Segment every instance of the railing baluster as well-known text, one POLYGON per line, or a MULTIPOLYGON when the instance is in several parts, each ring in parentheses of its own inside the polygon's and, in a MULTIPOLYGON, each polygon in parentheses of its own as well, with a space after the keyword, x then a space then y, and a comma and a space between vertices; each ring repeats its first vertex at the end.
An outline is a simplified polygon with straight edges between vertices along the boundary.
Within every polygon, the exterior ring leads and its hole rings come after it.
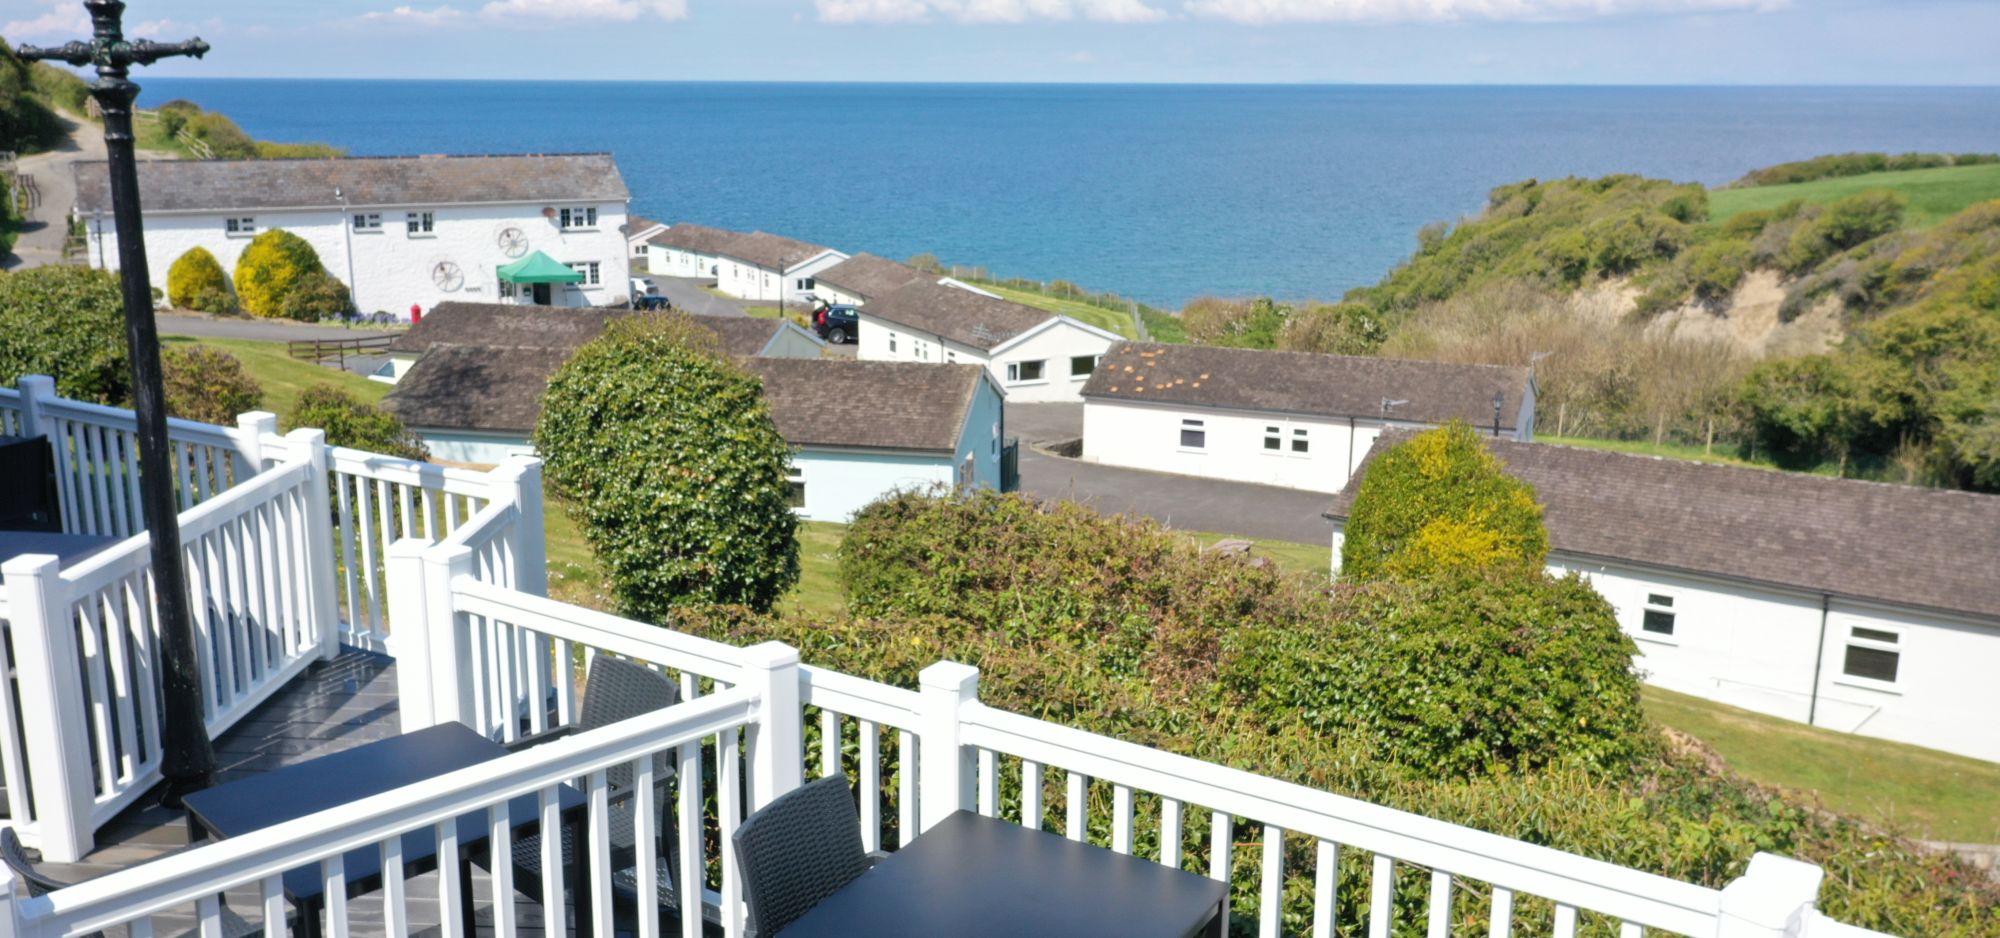
POLYGON ((1039 763, 1029 760, 1023 760, 1021 771, 1021 789, 1022 795, 1021 822, 1024 827, 1036 830, 1043 829, 1043 787, 1042 768, 1039 763))
MULTIPOLYGON (((740 730, 733 726, 722 731, 719 739, 717 781, 718 834, 720 863, 720 891, 724 933, 732 938, 744 934, 744 911, 741 899, 741 882, 735 856, 733 837, 742 816, 741 794, 744 788, 740 730)), ((607 931, 601 938, 612 938, 607 931)))
MULTIPOLYGON (((679 880, 676 888, 681 914, 682 938, 702 938, 703 917, 702 913, 705 863, 702 857, 703 843, 702 740, 697 739, 680 745, 678 754, 679 764, 676 777, 679 799, 677 830, 678 838, 679 880)), ((692 676, 684 673, 684 681, 693 681, 692 676)))
POLYGON ((1494 886, 1491 890, 1489 926, 1489 938, 1510 938, 1511 932, 1513 891, 1502 887, 1494 886))
MULTIPOLYGON (((1230 882, 1230 872, 1233 848, 1233 818, 1225 811, 1214 809, 1211 813, 1211 849, 1209 878, 1226 884, 1230 882)), ((1218 934, 1229 935, 1229 894, 1225 892, 1220 918, 1218 934)))
POLYGON ((125 434, 106 430, 103 439, 105 456, 113 474, 107 484, 112 505, 112 522, 114 531, 118 537, 127 537, 141 529, 132 523, 131 506, 126 497, 125 481, 133 474, 124 446, 125 434))
POLYGON ((511 814, 511 802, 505 802, 488 809, 488 847, 493 933, 497 938, 515 938, 518 928, 516 905, 514 900, 513 821, 511 814))
MULTIPOLYGON (((563 936, 567 934, 568 909, 564 901, 564 880, 566 873, 562 848, 564 820, 558 795, 558 788, 544 788, 538 793, 540 808, 539 832, 540 862, 542 872, 543 926, 545 935, 563 936)), ((496 858, 495 863, 503 862, 496 858)))
POLYGON ((1577 924, 1577 911, 1575 907, 1558 902, 1555 912, 1553 935, 1557 938, 1574 938, 1577 924))
MULTIPOLYGON (((380 843, 383 921, 388 938, 407 938, 410 932, 402 841, 401 836, 392 836, 380 843)), ((496 852, 494 856, 503 857, 508 855, 496 852)))
POLYGON ((225 938, 221 915, 220 897, 212 894, 203 896, 196 900, 197 920, 197 934, 202 938, 225 938))
MULTIPOLYGON (((286 938, 288 931, 287 913, 288 906, 284 891, 282 875, 267 876, 260 881, 260 895, 264 929, 264 938, 286 938)), ((405 938, 407 931, 401 932, 389 930, 389 938, 405 938)), ((131 938, 140 938, 135 929, 131 934, 131 938)))
POLYGON ((841 727, 839 714, 822 707, 819 712, 820 744, 820 777, 841 773, 841 727))
POLYGON ((1074 770, 1067 772, 1066 811, 1065 835, 1072 841, 1087 842, 1087 806, 1089 778, 1074 770))
POLYGON ((339 560, 346 602, 346 625, 349 633, 354 636, 364 630, 365 617, 361 611, 357 589, 357 573, 355 565, 357 554, 355 515, 350 499, 351 477, 337 470, 330 470, 329 474, 334 486, 337 510, 334 528, 339 552, 339 560))
POLYGON ((371 487, 366 479, 356 476, 354 480, 355 488, 355 514, 359 528, 358 544, 360 565, 355 572, 359 579, 362 607, 350 613, 356 629, 365 629, 371 634, 380 635, 383 631, 381 609, 382 597, 375 578, 376 554, 375 514, 371 502, 371 487))
POLYGON ((1339 873, 1338 845, 1329 841, 1321 840, 1316 843, 1313 938, 1333 938, 1336 930, 1338 909, 1337 896, 1339 873))
POLYGON ((979 814, 986 817, 997 817, 999 809, 997 755, 991 750, 981 748, 978 752, 977 809, 979 814))
POLYGON ((1427 938, 1449 938, 1452 906, 1453 882, 1451 874, 1442 870, 1433 870, 1431 876, 1431 890, 1430 894, 1427 938))
POLYGON ((1390 933, 1394 884, 1394 859, 1379 853, 1374 856, 1371 883, 1370 913, 1368 931, 1370 938, 1388 938, 1390 933))
MULTIPOLYGON (((591 919, 595 934, 601 938, 611 938, 614 922, 611 901, 610 810, 607 772, 601 769, 588 775, 589 874, 591 919)), ((637 845, 643 849, 648 845, 640 840, 637 845)))
POLYGON ((78 646, 84 672, 91 736, 97 752, 97 773, 101 792, 107 794, 117 791, 117 764, 114 737, 115 728, 106 673, 110 666, 101 628, 101 602, 97 593, 85 596, 74 617, 66 617, 69 621, 58 623, 58 627, 79 628, 81 641, 78 646))
POLYGON ((123 474, 126 487, 126 498, 130 506, 130 514, 133 534, 145 529, 144 505, 139 486, 139 458, 136 434, 126 434, 123 438, 124 452, 123 463, 130 468, 123 474))
POLYGON ((97 591, 90 604, 93 608, 102 607, 107 656, 106 661, 111 680, 111 699, 119 749, 117 776, 122 779, 137 778, 139 763, 143 761, 138 735, 137 690, 130 669, 133 659, 129 653, 128 638, 130 607, 125 605, 125 578, 120 578, 97 591))
MULTIPOLYGON (((323 907, 326 920, 325 931, 326 938, 348 938, 349 932, 348 900, 343 855, 335 854, 323 860, 323 907)), ((443 864, 445 855, 440 841, 439 863, 443 864)), ((446 823, 445 827, 456 827, 446 823)), ((452 867, 455 873, 455 862, 452 867)))
MULTIPOLYGON (((150 916, 143 916, 126 923, 127 931, 127 938, 154 938, 154 928, 150 916)), ((284 938, 283 930, 272 932, 266 932, 267 938, 284 938)))
POLYGON ((1181 868, 1183 851, 1183 829, 1182 806, 1178 800, 1164 797, 1161 801, 1160 837, 1160 862, 1164 865, 1177 869, 1181 868))
POLYGON ((141 761, 151 764, 162 752, 158 695, 151 690, 158 686, 154 620, 156 605, 151 583, 151 572, 149 568, 134 573, 124 581, 128 608, 133 610, 132 638, 137 666, 135 676, 137 687, 141 688, 137 700, 145 751, 141 761))
MULTIPOLYGON (((658 915, 652 912, 659 907, 659 852, 654 846, 659 843, 659 807, 656 796, 655 757, 648 753, 633 763, 633 813, 635 852, 635 869, 638 890, 637 903, 637 938, 658 938, 658 915)), ((681 903, 681 915, 699 917, 699 906, 681 903)), ((499 934, 497 938, 513 938, 511 932, 499 934)))
POLYGON ((899 730, 897 752, 899 789, 898 806, 899 846, 907 846, 917 836, 917 801, 918 797, 917 776, 919 763, 916 736, 907 730, 899 730))
POLYGON ((1643 926, 1632 922, 1626 921, 1620 923, 1620 938, 1643 938, 1644 932, 1643 926))
POLYGON ((1283 903, 1283 829, 1267 823, 1264 827, 1260 862, 1259 931, 1261 938, 1278 938, 1282 919, 1283 903))
MULTIPOLYGON (((472 883, 465 877, 460 861, 461 853, 457 820, 454 818, 435 824, 436 856, 439 896, 440 934, 446 938, 468 938, 463 912, 471 907, 472 883)), ((494 863, 505 862, 496 856, 494 863)))
POLYGON ((859 773, 858 792, 863 846, 868 853, 881 850, 881 807, 883 794, 880 777, 880 738, 877 726, 872 721, 856 720, 859 739, 859 773))
POLYGON ((1133 847, 1133 793, 1129 786, 1115 784, 1113 790, 1114 797, 1112 847, 1115 852, 1130 855, 1133 847))

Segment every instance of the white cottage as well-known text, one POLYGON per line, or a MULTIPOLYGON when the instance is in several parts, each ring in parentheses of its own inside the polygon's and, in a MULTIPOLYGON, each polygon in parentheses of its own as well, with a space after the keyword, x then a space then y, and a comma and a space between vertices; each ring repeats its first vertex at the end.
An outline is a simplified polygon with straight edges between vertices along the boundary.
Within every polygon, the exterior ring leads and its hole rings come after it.
POLYGON ((625 234, 630 262, 636 269, 649 259, 649 245, 652 238, 668 230, 669 226, 662 222, 636 215, 630 215, 626 224, 625 234))
POLYGON ((530 435, 539 416, 541 397, 551 376, 581 346, 600 335, 616 319, 650 315, 683 316, 715 335, 720 351, 744 360, 760 357, 818 358, 825 343, 789 321, 741 317, 483 304, 449 303, 440 305, 390 345, 395 388, 384 401, 431 450, 435 458, 455 462, 495 465, 511 455, 532 453, 530 435))
POLYGON ((941 486, 961 488, 1001 487, 1002 395, 985 370, 971 366, 944 367, 837 359, 755 359, 745 363, 746 369, 760 377, 779 432, 796 450, 791 471, 794 509, 806 520, 846 522, 863 506, 897 490, 941 486))
POLYGON ((1121 342, 1084 386, 1083 459, 1118 466, 1334 493, 1342 488, 1385 427, 1428 427, 1459 419, 1497 437, 1532 439, 1536 390, 1529 369, 1204 346, 1121 342))
POLYGON ((724 242, 742 236, 736 232, 683 222, 671 226, 651 236, 647 243, 649 272, 658 275, 699 279, 714 279, 718 277, 720 257, 717 251, 724 242))
MULTIPOLYGON (((313 245, 328 272, 349 286, 358 310, 404 315, 413 304, 425 309, 444 301, 515 298, 515 284, 501 282, 498 269, 539 252, 574 271, 577 283, 544 285, 519 298, 563 306, 602 306, 626 303, 630 268, 625 233, 629 192, 610 153, 538 155, 381 157, 226 161, 143 161, 139 168, 149 270, 154 286, 164 291, 171 264, 192 247, 207 248, 232 276, 242 251, 259 232, 282 228, 313 245)), ((76 212, 84 224, 91 265, 116 268, 115 233, 105 163, 74 163, 77 187, 76 212)))
POLYGON ((754 232, 726 239, 715 247, 717 259, 717 290, 740 299, 803 304, 816 290, 816 274, 848 258, 846 254, 833 249, 764 232, 754 232))
POLYGON ((1123 337, 1083 322, 951 284, 922 280, 867 299, 859 309, 857 347, 860 360, 979 364, 986 368, 1011 402, 1075 402, 1101 355, 1123 337))
MULTIPOLYGON (((1549 571, 1582 575, 1611 603, 1640 650, 1636 663, 1656 686, 1807 724, 2000 761, 2000 685, 1991 675, 2000 658, 2000 497, 1701 463, 1570 447, 1496 440, 1487 443, 1512 474, 1535 486, 1550 537, 1549 571)), ((1337 576, 1347 519, 1366 464, 1326 513, 1334 523, 1333 556, 1337 576)), ((1381 441, 1387 447, 1408 438, 1400 432, 1381 441)))
POLYGON ((993 299, 1000 299, 999 295, 953 278, 922 270, 906 264, 864 252, 853 255, 819 273, 816 278, 815 292, 819 299, 831 304, 863 306, 872 298, 881 297, 914 283, 925 282, 961 289, 993 299))

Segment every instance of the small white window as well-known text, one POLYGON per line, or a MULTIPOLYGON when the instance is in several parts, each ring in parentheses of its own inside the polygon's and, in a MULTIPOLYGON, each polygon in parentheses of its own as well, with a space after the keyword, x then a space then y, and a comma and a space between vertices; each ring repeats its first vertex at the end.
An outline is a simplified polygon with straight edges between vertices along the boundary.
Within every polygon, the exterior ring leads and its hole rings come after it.
POLYGON ((1010 383, 1019 383, 1040 381, 1044 379, 1046 361, 1041 359, 1032 361, 1010 362, 1007 367, 1007 378, 1010 383))
POLYGON ((1310 443, 1308 429, 1296 428, 1292 430, 1291 453, 1299 455, 1309 454, 1310 443))
POLYGON ((897 337, 893 334, 889 334, 887 341, 887 347, 889 352, 893 353, 897 351, 897 337))
POLYGON ((1843 662, 1843 672, 1846 676, 1892 684, 1896 682, 1900 663, 1900 634, 1894 631, 1856 626, 1851 628, 1843 662))
POLYGON ((1205 429, 1205 421, 1196 419, 1183 419, 1181 423, 1179 442, 1182 449, 1205 449, 1206 438, 1205 429))
POLYGON ((787 467, 787 492, 788 504, 795 510, 804 511, 806 504, 806 484, 805 475, 802 468, 795 465, 787 467))
POLYGON ((225 231, 226 235, 244 237, 253 236, 257 230, 254 217, 232 217, 225 220, 225 231))
POLYGON ((1264 430, 1263 443, 1263 450, 1270 452, 1279 452, 1282 448, 1282 432, 1279 426, 1266 426, 1264 430))
POLYGON ((378 232, 382 230, 382 222, 380 213, 358 213, 353 216, 353 230, 358 233, 365 232, 378 232))
POLYGON ((1673 596, 1667 594, 1649 593, 1642 612, 1641 623, 1642 631, 1656 635, 1671 636, 1675 632, 1676 612, 1674 606, 1675 601, 1673 596))
POLYGON ((574 207, 561 209, 558 216, 559 227, 566 230, 571 229, 588 229, 597 227, 597 213, 595 207, 574 207))
POLYGON ((1089 377, 1094 371, 1100 357, 1096 355, 1087 355, 1083 356, 1072 356, 1070 362, 1070 373, 1072 377, 1079 380, 1089 377))
POLYGON ((414 211, 406 213, 406 232, 408 236, 426 236, 434 233, 434 213, 429 211, 414 211))
POLYGON ((795 289, 802 290, 810 290, 814 289, 816 285, 815 278, 809 277, 804 278, 797 278, 795 281, 795 289))
POLYGON ((585 279, 581 283, 574 285, 580 288, 596 286, 600 285, 600 263, 595 261, 586 262, 569 262, 565 265, 577 272, 583 274, 585 279))

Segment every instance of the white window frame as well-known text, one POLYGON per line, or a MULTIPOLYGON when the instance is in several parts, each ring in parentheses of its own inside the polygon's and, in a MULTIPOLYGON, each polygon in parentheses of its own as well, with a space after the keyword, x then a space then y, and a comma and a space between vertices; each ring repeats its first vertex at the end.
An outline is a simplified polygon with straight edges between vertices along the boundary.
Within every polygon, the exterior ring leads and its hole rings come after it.
POLYGON ((801 278, 795 278, 795 289, 800 290, 812 290, 816 288, 816 280, 812 277, 805 277, 801 278))
POLYGON ((1101 362, 1101 354, 1094 355, 1084 355, 1070 356, 1070 377, 1072 381, 1083 381, 1088 379, 1094 372, 1096 368, 1101 362), (1080 373, 1076 371, 1076 362, 1080 359, 1090 359, 1092 370, 1080 373))
POLYGON ((360 212, 352 215, 352 229, 355 234, 380 234, 383 230, 381 214, 377 212, 360 212))
POLYGON ((1312 455, 1310 448, 1311 442, 1309 428, 1301 427, 1290 427, 1290 432, 1284 452, 1288 457, 1300 459, 1310 459, 1312 455))
POLYGON ((1900 694, 1903 674, 1901 658, 1907 649, 1901 641, 1907 632, 1904 628, 1883 624, 1866 624, 1848 623, 1846 638, 1842 641, 1839 669, 1834 678, 1834 683, 1900 694), (1896 678, 1888 680, 1848 673, 1847 652, 1854 647, 1896 654, 1896 678), (1893 636, 1890 640, 1857 635, 1857 630, 1893 636))
POLYGON ((257 233, 256 220, 254 216, 233 216, 225 219, 225 235, 229 237, 246 238, 253 238, 257 233))
POLYGON ((1207 430, 1204 419, 1188 418, 1183 418, 1178 428, 1177 448, 1180 452, 1202 454, 1207 453, 1206 438, 1207 430), (1199 435, 1199 442, 1191 444, 1187 442, 1187 435, 1191 432, 1199 435))
POLYGON ((413 238, 424 238, 435 237, 435 211, 411 211, 406 213, 405 226, 406 236, 413 238))
POLYGON ((1647 587, 1633 634, 1637 638, 1663 644, 1679 645, 1678 621, 1679 613, 1685 610, 1678 606, 1681 595, 1675 590, 1647 587), (1669 629, 1665 633, 1646 629, 1646 619, 1652 612, 1669 616, 1669 629))
POLYGON ((1047 375, 1048 371, 1046 359, 1009 361, 1006 367, 1007 385, 1027 386, 1040 385, 1048 383, 1047 375), (1022 377, 1024 365, 1035 365, 1040 369, 1039 377, 1027 378, 1022 377))
POLYGON ((807 479, 803 468, 794 464, 786 466, 786 474, 788 501, 796 492, 797 504, 791 506, 795 513, 804 514, 807 510, 807 479))
POLYGON ((558 226, 563 231, 579 230, 595 230, 598 226, 597 209, 593 206, 576 206, 560 208, 558 216, 558 226))
POLYGON ((1264 429, 1261 435, 1260 454, 1268 456, 1279 456, 1284 454, 1284 434, 1282 425, 1264 425, 1264 429))
POLYGON ((565 262, 565 266, 584 275, 585 279, 582 283, 572 284, 575 289, 584 290, 595 289, 601 287, 601 272, 600 261, 583 261, 565 262))
POLYGON ((897 340, 897 335, 890 332, 887 336, 887 348, 890 353, 896 353, 898 349, 897 340))

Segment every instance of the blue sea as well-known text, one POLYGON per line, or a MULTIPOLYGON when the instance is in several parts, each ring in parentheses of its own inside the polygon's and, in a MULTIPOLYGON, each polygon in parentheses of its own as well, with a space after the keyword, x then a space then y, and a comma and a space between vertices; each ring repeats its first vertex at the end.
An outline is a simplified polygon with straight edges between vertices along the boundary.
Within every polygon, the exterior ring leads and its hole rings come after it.
POLYGON ((183 97, 228 114, 260 139, 331 142, 357 154, 613 151, 641 215, 741 229, 761 228, 838 247, 901 258, 923 252, 1006 276, 1058 278, 1172 307, 1200 294, 1330 298, 1375 281, 1412 251, 1420 225, 1478 211, 1489 189, 1517 179, 1628 172, 1718 185, 1772 163, 1845 150, 2000 151, 2000 88, 1730 88, 834 84, 152 79, 146 81, 142 105, 183 97))

